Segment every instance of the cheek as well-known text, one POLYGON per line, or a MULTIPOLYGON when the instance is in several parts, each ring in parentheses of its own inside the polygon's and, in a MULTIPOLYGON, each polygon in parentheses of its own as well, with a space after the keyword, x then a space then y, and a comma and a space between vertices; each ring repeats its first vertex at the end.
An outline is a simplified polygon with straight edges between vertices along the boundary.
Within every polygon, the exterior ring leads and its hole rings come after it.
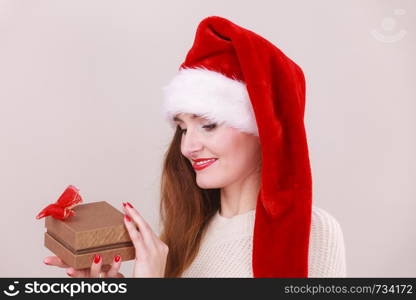
POLYGON ((261 152, 261 148, 257 138, 250 137, 244 134, 234 134, 224 139, 221 145, 223 150, 222 154, 223 162, 224 167, 230 170, 231 173, 235 173, 246 174, 252 171, 257 168, 260 162, 261 152))
POLYGON ((247 146, 246 142, 242 135, 231 129, 229 131, 225 131, 223 135, 218 143, 220 150, 224 157, 231 161, 240 161, 244 158, 247 146))
POLYGON ((255 157, 255 150, 251 144, 248 144, 246 139, 239 135, 232 134, 227 136, 222 137, 221 141, 219 141, 216 147, 217 152, 220 159, 221 172, 223 172, 225 176, 230 177, 234 177, 239 175, 244 174, 251 168, 250 166, 254 163, 255 157))
POLYGON ((218 136, 218 138, 212 139, 206 146, 209 153, 219 158, 219 160, 216 167, 204 173, 200 173, 197 177, 197 184, 202 188, 222 188, 245 177, 253 172, 258 166, 258 157, 260 149, 259 145, 254 140, 242 135, 228 132, 228 134, 222 134, 218 136))
POLYGON ((222 157, 223 159, 223 166, 224 166, 226 170, 228 170, 230 174, 235 172, 236 173, 240 173, 247 168, 247 164, 248 165, 251 158, 252 157, 249 157, 247 152, 244 148, 239 145, 230 145, 222 157))

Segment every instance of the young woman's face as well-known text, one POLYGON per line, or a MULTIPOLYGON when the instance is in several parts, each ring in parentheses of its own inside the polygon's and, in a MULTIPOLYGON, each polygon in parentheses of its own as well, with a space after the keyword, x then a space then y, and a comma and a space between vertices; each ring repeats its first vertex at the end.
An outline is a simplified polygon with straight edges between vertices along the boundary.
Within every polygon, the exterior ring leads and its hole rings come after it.
POLYGON ((261 166, 261 150, 259 138, 250 134, 242 132, 226 125, 214 123, 207 119, 191 114, 185 113, 181 113, 176 116, 175 120, 181 129, 182 133, 181 146, 181 152, 192 164, 196 173, 196 180, 199 187, 204 189, 221 188, 243 179, 254 173, 258 173, 261 166), (202 159, 206 160, 215 159, 214 163, 211 161, 204 165, 195 165, 195 160, 202 159))

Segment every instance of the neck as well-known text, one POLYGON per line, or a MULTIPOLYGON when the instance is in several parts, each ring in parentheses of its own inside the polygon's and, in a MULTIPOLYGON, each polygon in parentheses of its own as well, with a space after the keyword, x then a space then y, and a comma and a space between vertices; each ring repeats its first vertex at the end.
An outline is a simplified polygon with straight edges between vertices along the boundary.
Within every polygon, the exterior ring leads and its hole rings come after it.
POLYGON ((235 182, 221 189, 221 204, 220 215, 229 218, 241 214, 245 213, 256 208, 257 200, 261 181, 260 174, 254 173, 237 182, 235 182))

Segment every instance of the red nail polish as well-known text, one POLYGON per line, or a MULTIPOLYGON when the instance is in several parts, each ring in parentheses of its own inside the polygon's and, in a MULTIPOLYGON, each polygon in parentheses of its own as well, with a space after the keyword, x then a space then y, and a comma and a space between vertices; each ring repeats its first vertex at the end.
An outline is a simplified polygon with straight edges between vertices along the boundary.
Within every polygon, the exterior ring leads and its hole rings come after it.
POLYGON ((114 258, 114 259, 115 262, 119 262, 121 258, 121 256, 120 255, 116 255, 114 258))
POLYGON ((131 218, 127 215, 125 215, 125 219, 129 222, 131 222, 131 218))
POLYGON ((127 204, 130 208, 134 208, 133 207, 128 201, 127 204))
POLYGON ((124 208, 126 205, 126 203, 122 202, 124 208))
POLYGON ((97 264, 100 262, 101 258, 102 257, 98 254, 97 253, 94 257, 94 263, 97 264))

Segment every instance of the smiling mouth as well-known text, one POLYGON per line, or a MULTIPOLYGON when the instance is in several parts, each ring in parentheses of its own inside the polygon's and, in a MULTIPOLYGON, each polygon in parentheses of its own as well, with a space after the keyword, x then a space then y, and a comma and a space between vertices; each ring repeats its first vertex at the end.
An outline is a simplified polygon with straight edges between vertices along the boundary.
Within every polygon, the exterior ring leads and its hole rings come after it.
POLYGON ((192 165, 194 169, 198 171, 204 169, 208 167, 217 161, 219 159, 210 159, 202 162, 194 163, 192 165))

